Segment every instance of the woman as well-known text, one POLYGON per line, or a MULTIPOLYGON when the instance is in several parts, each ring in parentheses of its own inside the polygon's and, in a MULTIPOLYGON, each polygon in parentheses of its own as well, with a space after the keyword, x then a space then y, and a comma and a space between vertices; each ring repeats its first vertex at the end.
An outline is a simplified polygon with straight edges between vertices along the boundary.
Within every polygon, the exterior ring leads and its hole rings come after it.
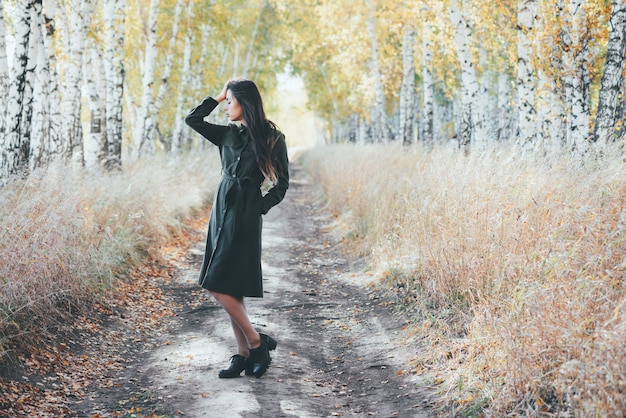
POLYGON ((214 98, 208 97, 188 114, 185 120, 188 125, 211 142, 219 147, 222 169, 222 177, 217 190, 209 222, 206 250, 199 280, 201 286, 209 291, 229 315, 239 351, 232 356, 230 366, 218 373, 220 378, 238 377, 245 369, 245 374, 260 377, 265 373, 271 361, 269 351, 275 349, 277 344, 273 338, 257 332, 252 325, 246 311, 243 297, 262 297, 261 244, 262 216, 283 199, 289 184, 287 149, 284 136, 273 123, 266 118, 261 96, 256 85, 250 80, 232 79, 227 82, 219 95, 214 98), (224 112, 231 123, 227 126, 211 124, 203 120, 221 103, 225 101, 224 112), (261 192, 261 185, 266 178, 274 185, 264 196, 261 192))

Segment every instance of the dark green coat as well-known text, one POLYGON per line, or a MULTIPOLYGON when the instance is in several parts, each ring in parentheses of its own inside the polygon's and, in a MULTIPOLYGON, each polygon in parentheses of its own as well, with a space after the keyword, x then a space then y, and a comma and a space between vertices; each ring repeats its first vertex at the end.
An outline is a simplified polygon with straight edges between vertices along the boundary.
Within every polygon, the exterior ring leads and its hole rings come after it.
POLYGON ((285 139, 282 133, 272 152, 278 175, 278 183, 263 196, 261 192, 261 187, 264 177, 258 167, 248 131, 245 127, 232 124, 227 126, 211 124, 203 120, 219 105, 213 98, 207 97, 202 103, 191 111, 185 120, 188 125, 211 142, 219 147, 222 169, 222 177, 216 192, 209 222, 205 254, 199 280, 201 286, 209 290, 234 296, 263 297, 261 262, 261 247, 262 215, 267 213, 270 208, 282 201, 289 185, 288 160, 285 139))

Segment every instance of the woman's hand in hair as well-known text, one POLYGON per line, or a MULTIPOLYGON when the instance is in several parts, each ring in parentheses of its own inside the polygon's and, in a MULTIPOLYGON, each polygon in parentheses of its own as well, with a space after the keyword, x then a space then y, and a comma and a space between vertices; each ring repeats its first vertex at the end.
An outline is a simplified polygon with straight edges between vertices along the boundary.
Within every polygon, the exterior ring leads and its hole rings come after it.
POLYGON ((224 86, 220 94, 216 97, 215 96, 215 100, 219 103, 225 100, 226 99, 226 95, 230 82, 231 84, 232 79, 229 79, 224 85, 224 86))

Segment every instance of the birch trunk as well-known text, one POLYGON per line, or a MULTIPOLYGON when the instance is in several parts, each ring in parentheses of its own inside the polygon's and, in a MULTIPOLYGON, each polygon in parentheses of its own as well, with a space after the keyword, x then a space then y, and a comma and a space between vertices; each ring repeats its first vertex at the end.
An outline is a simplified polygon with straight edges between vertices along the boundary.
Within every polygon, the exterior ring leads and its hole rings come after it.
MULTIPOLYGON (((43 40, 40 23, 42 19, 42 0, 33 2, 33 7, 31 8, 30 31, 31 34, 29 42, 27 65, 23 96, 24 107, 23 105, 22 125, 21 129, 22 135, 22 145, 25 149, 28 162, 30 168, 32 161, 31 149, 33 144, 31 142, 33 131, 33 112, 35 98, 34 91, 37 80, 37 73, 40 53, 43 47, 43 40)), ((37 138, 35 146, 40 148, 40 138, 37 138)))
POLYGON ((263 13, 267 4, 267 0, 263 0, 261 3, 259 13, 255 22, 251 37, 249 44, 243 71, 241 76, 248 77, 248 73, 250 68, 252 53, 254 46, 258 30, 259 25, 263 15, 263 13))
POLYGON ((468 146, 471 142, 476 141, 477 145, 481 145, 485 140, 485 134, 482 122, 483 118, 480 110, 482 105, 479 93, 479 85, 477 76, 470 52, 469 45, 471 35, 473 31, 473 27, 463 14, 463 10, 456 0, 451 0, 449 7, 450 19, 454 29, 454 38, 457 55, 461 68, 461 103, 460 126, 458 130, 459 146, 461 147, 468 146))
POLYGON ((162 74, 158 92, 156 98, 149 107, 148 116, 146 120, 145 135, 146 138, 154 138, 157 129, 156 119, 161 109, 166 95, 169 91, 169 80, 171 76, 175 54, 176 45, 176 41, 178 34, 178 27, 182 10, 183 0, 177 0, 175 7, 171 33, 169 43, 166 60, 162 74))
MULTIPOLYGON (((6 38, 6 33, 3 2, 0 0, 0 97, 7 97, 9 74, 6 38)), ((3 137, 5 132, 5 123, 6 103, 4 100, 0 102, 0 137, 3 137)))
POLYGON ((489 61, 488 52, 482 44, 479 48, 479 62, 480 66, 483 70, 479 77, 479 107, 481 119, 480 120, 483 132, 483 138, 478 140, 484 145, 493 143, 497 138, 499 129, 500 113, 501 108, 498 105, 498 74, 489 68, 488 61, 489 61))
MULTIPOLYGON (((536 125, 536 135, 535 148, 543 152, 554 152, 560 150, 565 143, 565 125, 566 115, 561 78, 563 74, 560 43, 553 42, 545 45, 537 53, 547 57, 549 62, 537 67, 537 84, 542 87, 536 97, 535 103, 536 113, 535 117, 536 125)), ((561 19, 563 7, 562 0, 556 0, 547 11, 554 15, 555 20, 561 19)), ((540 20, 539 25, 545 26, 549 23, 540 20)))
POLYGON ((106 96, 105 77, 103 73, 103 61, 100 50, 94 45, 90 45, 85 62, 86 75, 85 80, 89 98, 89 105, 91 113, 90 128, 85 148, 85 166, 91 170, 104 166, 107 158, 107 140, 106 135, 105 108, 106 104, 102 96, 106 96))
MULTIPOLYGON (((615 114, 616 140, 617 141, 626 141, 626 100, 622 100, 617 103, 615 114)), ((622 81, 620 91, 618 97, 626 98, 626 83, 622 81)))
POLYGON ((55 21, 56 7, 56 0, 44 0, 43 5, 43 19, 44 26, 42 30, 45 54, 45 62, 44 66, 48 71, 47 87, 42 87, 47 96, 44 102, 45 106, 44 112, 46 117, 44 129, 48 132, 44 137, 43 147, 45 151, 44 161, 47 162, 63 154, 62 130, 63 118, 59 85, 57 54, 55 47, 56 43, 55 39, 57 30, 55 21))
MULTIPOLYGON (((183 121, 185 114, 188 110, 186 105, 185 94, 188 90, 190 83, 191 54, 192 50, 191 45, 191 32, 192 28, 188 26, 185 42, 182 71, 180 84, 179 84, 176 104, 177 104, 174 130, 172 135, 171 152, 174 156, 180 154, 184 140, 183 130, 184 126, 183 121)), ((188 13, 191 13, 191 7, 188 7, 188 13)))
POLYGON ((83 73, 83 62, 85 47, 85 41, 92 14, 93 0, 68 0, 66 7, 68 11, 69 22, 68 26, 69 30, 67 41, 67 54, 69 58, 65 66, 65 83, 63 107, 64 111, 64 133, 68 146, 66 155, 75 167, 82 167, 84 163, 83 136, 81 121, 81 100, 83 73))
POLYGON ((434 79, 432 71, 433 67, 432 47, 431 38, 431 26, 427 19, 424 19, 422 37, 423 60, 422 63, 422 83, 423 101, 421 127, 422 141, 429 143, 433 142, 434 138, 434 79))
POLYGON ((14 21, 15 41, 14 49, 13 76, 9 84, 6 118, 7 126, 6 133, 0 137, 0 176, 5 178, 27 168, 29 144, 23 144, 22 139, 23 116, 24 106, 24 97, 28 59, 28 51, 31 34, 31 12, 37 0, 19 1, 16 8, 17 14, 14 21))
POLYGON ((518 109, 519 114, 518 125, 518 142, 523 145, 533 144, 536 139, 536 130, 535 121, 536 117, 535 98, 535 71, 532 63, 533 55, 533 36, 534 24, 536 16, 537 0, 518 0, 518 54, 517 83, 518 109))
POLYGON ((378 142, 388 143, 390 138, 387 133, 385 97, 379 60, 378 49, 378 45, 376 31, 376 21, 374 0, 366 0, 368 7, 367 29, 370 40, 371 46, 372 75, 375 89, 375 103, 372 109, 372 124, 374 140, 378 142))
POLYGON ((622 0, 613 0, 610 21, 610 30, 607 51, 606 61, 601 83, 598 107, 594 132, 594 141, 603 143, 614 142, 616 138, 615 131, 615 114, 620 87, 624 82, 622 74, 626 52, 626 3, 622 0))
POLYGON ((511 122, 511 88, 510 83, 511 79, 507 73, 502 73, 498 75, 497 82, 497 113, 496 117, 497 129, 497 140, 502 141, 511 139, 512 135, 511 122))
POLYGON ((400 94, 400 121, 399 132, 403 145, 410 145, 413 141, 413 130, 415 94, 415 62, 414 58, 415 50, 415 30, 410 26, 405 28, 403 36, 402 54, 403 64, 403 73, 402 84, 400 94))
POLYGON ((570 108, 567 114, 567 145, 573 149, 586 152, 590 130, 589 119, 589 94, 590 76, 588 67, 589 63, 589 48, 588 41, 585 35, 585 11, 583 7, 584 0, 570 0, 567 5, 567 13, 563 14, 568 21, 563 32, 563 39, 565 46, 565 52, 563 58, 565 75, 564 80, 567 102, 570 108))
POLYGON ((140 106, 137 110, 137 113, 133 138, 134 142, 135 154, 137 157, 148 154, 153 154, 155 150, 155 146, 153 141, 149 134, 150 128, 149 123, 150 113, 150 109, 153 99, 153 92, 155 68, 155 64, 157 53, 157 23, 159 12, 159 4, 160 0, 151 0, 148 15, 148 24, 146 30, 147 35, 145 45, 142 80, 142 94, 140 106))
POLYGON ((122 168, 123 115, 124 71, 123 65, 125 30, 125 16, 126 0, 106 0, 104 4, 104 42, 105 98, 105 119, 107 151, 105 166, 109 170, 122 168))
POLYGON ((537 139, 537 147, 551 152, 561 148, 565 142, 565 124, 566 114, 564 106, 564 100, 562 96, 563 90, 554 79, 546 74, 544 70, 538 69, 538 79, 539 83, 543 88, 540 95, 537 99, 537 113, 536 118, 538 131, 540 134, 537 139))
POLYGON ((30 126, 30 137, 29 170, 46 165, 50 159, 49 145, 50 125, 50 116, 49 112, 50 106, 50 69, 48 56, 48 52, 45 46, 45 31, 44 20, 42 11, 40 9, 39 13, 33 13, 32 20, 32 27, 33 37, 31 40, 31 48, 34 48, 32 58, 36 67, 36 73, 33 88, 32 116, 30 126))

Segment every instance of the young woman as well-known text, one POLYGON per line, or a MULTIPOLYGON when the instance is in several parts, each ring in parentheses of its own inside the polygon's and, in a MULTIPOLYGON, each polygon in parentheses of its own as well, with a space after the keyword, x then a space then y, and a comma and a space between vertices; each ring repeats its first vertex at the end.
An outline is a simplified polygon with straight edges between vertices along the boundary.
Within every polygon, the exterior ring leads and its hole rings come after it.
POLYGON ((217 97, 206 97, 185 119, 187 124, 219 148, 221 158, 222 174, 210 216, 205 254, 199 280, 201 286, 209 291, 229 315, 239 351, 232 356, 230 366, 218 373, 220 378, 238 377, 245 369, 245 374, 260 377, 265 373, 271 361, 270 351, 276 348, 277 342, 267 335, 258 333, 252 325, 246 311, 243 297, 262 297, 261 246, 262 215, 266 214, 272 207, 282 201, 289 185, 287 149, 284 136, 273 123, 266 118, 261 96, 255 83, 249 80, 230 79, 217 97), (203 119, 224 101, 224 112, 231 123, 226 126, 208 123, 203 119), (264 196, 261 191, 261 185, 266 178, 274 185, 264 196))

